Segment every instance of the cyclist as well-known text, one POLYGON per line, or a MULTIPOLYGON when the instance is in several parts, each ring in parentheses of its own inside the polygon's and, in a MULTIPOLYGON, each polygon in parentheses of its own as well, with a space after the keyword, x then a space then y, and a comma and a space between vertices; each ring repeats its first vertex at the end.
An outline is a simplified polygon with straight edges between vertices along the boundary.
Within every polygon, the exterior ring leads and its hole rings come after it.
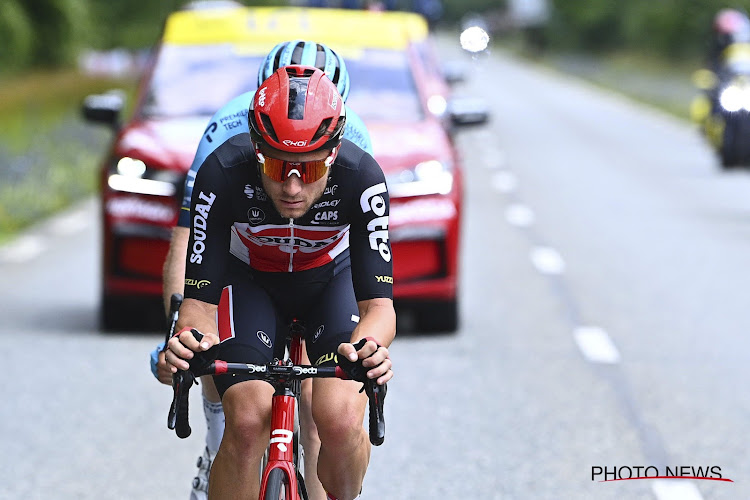
MULTIPOLYGON (((250 134, 231 137, 206 158, 196 177, 191 204, 191 227, 186 264, 186 289, 178 323, 181 332, 169 341, 165 357, 171 371, 186 369, 193 355, 218 344, 218 356, 228 361, 262 363, 272 360, 277 330, 284 332, 290 318, 297 317, 307 323, 306 351, 315 366, 336 364, 338 355, 361 363, 369 377, 383 384, 393 376, 387 347, 395 337, 395 314, 392 301, 392 266, 388 230, 388 195, 382 170, 372 156, 342 137, 347 112, 334 84, 317 68, 293 65, 277 70, 256 92, 249 112, 250 134), (206 335, 200 344, 187 330, 192 326, 206 335)), ((251 497, 258 496, 258 466, 269 439, 272 387, 264 382, 234 376, 214 377, 226 414, 226 429, 212 469, 209 489, 211 498, 251 497)), ((312 389, 312 415, 321 441, 317 464, 318 476, 330 499, 351 500, 359 494, 369 458, 370 444, 362 424, 367 400, 356 384, 335 379, 315 379, 312 389)))
MULTIPOLYGON (((254 90, 242 94, 231 100, 212 117, 199 145, 186 179, 182 208, 177 225, 174 229, 168 254, 164 266, 164 283, 163 290, 165 309, 169 308, 169 299, 173 293, 184 293, 184 269, 188 243, 190 219, 190 203, 196 174, 206 157, 229 138, 239 134, 248 134, 247 112, 255 92, 254 90), (223 126, 232 121, 232 127, 223 126)), ((287 65, 296 64, 319 67, 330 78, 345 101, 349 93, 350 80, 344 59, 327 46, 311 41, 293 40, 277 44, 267 55, 258 70, 258 86, 278 69, 287 65)), ((211 377, 202 377, 203 407, 207 425, 206 444, 203 454, 198 461, 198 473, 194 480, 190 500, 202 500, 206 498, 209 470, 222 438, 224 427, 224 415, 219 396, 211 377)), ((344 136, 372 155, 372 147, 368 131, 359 116, 348 108, 344 136)), ((317 440, 309 414, 308 406, 310 383, 304 383, 303 423, 306 431, 302 439, 308 458, 316 456, 317 440)), ((162 383, 171 384, 171 374, 166 367, 162 342, 151 354, 151 367, 154 374, 162 383)), ((308 488, 313 491, 320 488, 309 473, 308 488)))

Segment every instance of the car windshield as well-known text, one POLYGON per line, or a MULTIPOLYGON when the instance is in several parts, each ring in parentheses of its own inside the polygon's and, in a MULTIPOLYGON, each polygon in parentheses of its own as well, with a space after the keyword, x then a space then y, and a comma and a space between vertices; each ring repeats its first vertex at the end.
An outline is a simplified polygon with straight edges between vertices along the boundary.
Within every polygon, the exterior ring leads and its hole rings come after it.
POLYGON ((188 116, 210 116, 232 98, 247 91, 256 89, 258 68, 263 59, 263 55, 245 54, 230 44, 194 46, 170 45, 162 46, 144 103, 142 113, 148 118, 162 118, 188 116))
POLYGON ((347 106, 352 109, 365 121, 418 121, 423 119, 423 111, 406 53, 401 51, 379 50, 365 50, 355 56, 344 55, 350 78, 350 91, 347 101, 347 106))
MULTIPOLYGON (((197 46, 181 45, 163 45, 143 104, 142 113, 147 118, 166 118, 190 116, 210 116, 235 96, 257 88, 257 70, 264 57, 255 51, 251 54, 230 44, 197 46)), ((344 54, 351 83, 347 104, 365 121, 417 121, 423 118, 423 113, 406 52, 387 50, 358 50, 344 54)))

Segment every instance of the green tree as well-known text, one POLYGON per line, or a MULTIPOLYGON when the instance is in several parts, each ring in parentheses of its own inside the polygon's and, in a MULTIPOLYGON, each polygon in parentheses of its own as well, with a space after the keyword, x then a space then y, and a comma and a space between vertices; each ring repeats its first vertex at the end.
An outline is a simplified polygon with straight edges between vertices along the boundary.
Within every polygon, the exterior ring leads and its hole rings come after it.
POLYGON ((4 0, 0 5, 0 64, 5 72, 28 65, 30 61, 33 43, 33 32, 31 23, 26 13, 17 0, 4 0))
POLYGON ((87 41, 90 25, 88 0, 23 0, 22 5, 33 27, 33 40, 31 58, 31 64, 45 66, 59 66, 72 63, 78 51, 87 41))

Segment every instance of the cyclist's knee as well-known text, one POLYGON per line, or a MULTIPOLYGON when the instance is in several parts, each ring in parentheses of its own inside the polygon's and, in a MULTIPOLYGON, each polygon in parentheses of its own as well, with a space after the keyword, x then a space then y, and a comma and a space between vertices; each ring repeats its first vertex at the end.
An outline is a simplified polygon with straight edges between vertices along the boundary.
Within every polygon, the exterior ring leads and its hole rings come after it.
POLYGON ((231 387, 226 391, 222 400, 226 418, 224 439, 237 453, 246 453, 266 446, 262 438, 268 436, 270 423, 272 388, 265 382, 251 381, 241 383, 231 387))
POLYGON ((363 434, 363 421, 366 402, 355 390, 354 394, 346 394, 334 399, 320 401, 318 393, 313 404, 313 415, 321 442, 328 446, 345 446, 355 440, 359 440, 363 434))

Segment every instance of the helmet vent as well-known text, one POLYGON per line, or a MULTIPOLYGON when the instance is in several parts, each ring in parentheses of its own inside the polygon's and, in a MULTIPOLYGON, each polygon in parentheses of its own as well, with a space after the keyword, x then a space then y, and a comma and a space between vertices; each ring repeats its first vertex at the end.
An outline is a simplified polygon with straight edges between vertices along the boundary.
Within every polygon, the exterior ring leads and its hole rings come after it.
POLYGON ((266 113, 260 113, 260 117, 263 124, 264 129, 265 129, 269 136, 271 136, 274 141, 278 142, 278 137, 275 131, 270 118, 266 113))
POLYGON ((313 143, 320 139, 328 129, 332 121, 332 118, 328 118, 323 120, 314 135, 310 142, 313 143))

